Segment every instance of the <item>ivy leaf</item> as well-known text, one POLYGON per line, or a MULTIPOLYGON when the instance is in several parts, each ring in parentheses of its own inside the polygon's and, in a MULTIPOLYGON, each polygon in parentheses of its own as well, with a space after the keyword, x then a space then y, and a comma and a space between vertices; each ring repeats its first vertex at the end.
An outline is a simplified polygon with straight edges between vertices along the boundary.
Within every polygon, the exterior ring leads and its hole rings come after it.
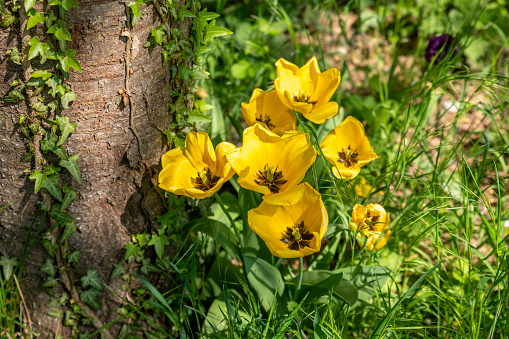
POLYGON ((3 17, 0 23, 0 25, 2 28, 6 28, 13 24, 17 19, 10 11, 6 10, 4 10, 2 14, 3 17))
POLYGON ((132 1, 129 3, 128 7, 130 7, 133 12, 133 13, 138 19, 140 16, 140 6, 146 2, 146 0, 136 0, 136 2, 132 1))
POLYGON ((128 260, 131 256, 136 255, 137 255, 140 250, 140 247, 130 242, 125 246, 123 247, 126 249, 125 260, 128 260))
POLYGON ((160 233, 160 235, 152 235, 152 237, 148 244, 149 245, 153 245, 155 248, 156 253, 161 260, 164 252, 164 245, 169 245, 169 243, 168 239, 166 235, 160 233))
POLYGON ((60 188, 59 179, 59 175, 60 174, 57 173, 47 176, 47 180, 44 180, 42 184, 42 188, 44 188, 54 197, 59 201, 62 202, 62 192, 60 188))
POLYGON ((77 97, 76 93, 72 91, 67 91, 61 98, 61 103, 64 109, 70 108, 69 107, 69 103, 76 100, 77 98, 77 97))
POLYGON ((44 153, 45 152, 51 151, 61 159, 63 160, 67 160, 68 158, 65 149, 61 146, 56 146, 56 141, 57 143, 58 138, 56 135, 48 133, 45 139, 41 140, 41 149, 44 153))
POLYGON ((56 121, 59 126, 60 132, 61 130, 61 135, 56 145, 59 146, 63 144, 70 134, 75 132, 76 126, 76 122, 69 122, 69 117, 56 116, 56 121))
POLYGON ((78 264, 80 257, 80 252, 79 250, 75 250, 70 254, 68 255, 67 260, 70 263, 78 264))
POLYGON ((114 266, 114 268, 110 276, 110 281, 121 275, 125 274, 126 272, 125 268, 120 264, 122 263, 116 263, 112 265, 114 266))
POLYGON ((220 16, 219 15, 219 14, 212 12, 207 12, 207 10, 205 7, 199 14, 199 19, 202 19, 208 21, 208 20, 212 20, 220 16))
POLYGON ((53 264, 53 260, 49 258, 47 258, 44 264, 41 266, 40 271, 47 274, 51 277, 54 277, 57 272, 57 270, 54 266, 53 264))
POLYGON ((97 299, 100 293, 100 291, 93 288, 91 288, 91 289, 83 291, 80 294, 80 299, 88 304, 92 307, 96 309, 99 309, 100 305, 97 299))
POLYGON ((204 41, 207 42, 214 42, 213 38, 226 35, 233 34, 233 32, 223 27, 221 27, 215 26, 215 22, 213 21, 207 26, 207 30, 205 34, 204 41))
POLYGON ((40 117, 44 117, 47 115, 48 111, 48 107, 41 102, 37 102, 30 106, 35 110, 36 115, 40 117))
POLYGON ((10 58, 13 63, 20 65, 22 65, 22 61, 21 56, 17 47, 13 47, 11 51, 9 53, 9 51, 6 53, 10 54, 10 58))
POLYGON ((43 287, 50 288, 55 287, 58 283, 59 282, 55 279, 51 277, 49 277, 42 285, 43 287))
POLYGON ((36 1, 37 0, 25 0, 24 4, 25 10, 25 12, 29 12, 29 11, 34 5, 36 1))
POLYGON ((30 162, 35 158, 32 152, 28 151, 30 152, 25 153, 20 161, 23 162, 30 162))
POLYGON ((77 228, 75 223, 73 222, 68 222, 70 223, 66 223, 62 236, 61 235, 60 243, 65 243, 71 235, 75 233, 77 228))
POLYGON ((61 295, 59 299, 58 298, 58 302, 60 306, 64 306, 65 304, 69 299, 69 295, 68 293, 64 291, 61 295))
POLYGON ((47 306, 45 307, 52 308, 60 306, 57 299, 53 297, 51 297, 49 302, 45 305, 47 306))
POLYGON ((63 6, 66 11, 69 11, 71 7, 78 7, 78 3, 76 1, 72 0, 61 0, 62 8, 63 6))
MULTIPOLYGON (((55 37, 59 40, 73 41, 72 40, 70 33, 66 30, 66 22, 58 19, 57 23, 50 27, 47 32, 48 33, 54 34, 55 37)), ((44 22, 45 21, 41 22, 44 23, 44 22)))
POLYGON ((47 176, 37 170, 35 170, 33 174, 29 176, 29 179, 37 181, 35 183, 35 190, 34 194, 37 194, 40 189, 45 181, 47 180, 47 176))
POLYGON ((208 79, 210 73, 207 72, 203 70, 199 67, 194 67, 192 71, 192 75, 193 79, 197 80, 204 79, 208 79))
POLYGON ((60 160, 59 165, 67 169, 78 183, 81 183, 81 175, 79 166, 77 162, 79 158, 78 154, 74 154, 69 157, 69 160, 60 160))
POLYGON ((31 76, 33 78, 41 78, 45 81, 46 80, 52 76, 52 73, 49 72, 44 70, 38 70, 34 72, 33 72, 31 76))
POLYGON ((191 68, 186 64, 185 64, 181 66, 178 71, 178 77, 182 79, 186 82, 189 82, 191 76, 193 72, 191 68))
POLYGON ((73 0, 55 0, 50 3, 50 6, 57 6, 57 5, 61 6, 67 11, 69 11, 71 7, 78 7, 78 4, 73 0))
POLYGON ((44 57, 46 53, 49 49, 50 48, 48 44, 42 43, 39 40, 35 35, 29 42, 30 47, 28 55, 28 60, 30 60, 34 58, 38 55, 42 57, 44 57))
POLYGON ((195 110, 188 112, 188 117, 187 122, 191 124, 192 124, 196 122, 210 122, 211 120, 211 118, 207 116, 202 114, 199 112, 195 110))
POLYGON ((197 16, 192 12, 184 8, 179 11, 178 17, 180 21, 183 21, 184 18, 187 17, 193 18, 197 16))
POLYGON ((11 277, 14 271, 14 267, 18 265, 17 258, 13 258, 9 259, 8 257, 4 256, 3 255, 0 259, 0 265, 3 266, 3 272, 4 278, 7 282, 11 277))
POLYGON ((54 14, 52 10, 50 10, 46 12, 45 19, 45 24, 47 29, 49 29, 52 25, 55 20, 57 20, 57 18, 54 14))
POLYGON ((60 57, 59 60, 62 68, 65 72, 69 72, 69 68, 72 68, 79 72, 81 72, 81 66, 79 62, 74 57, 76 51, 72 49, 67 49, 69 50, 65 50, 65 57, 60 57))
POLYGON ((151 272, 161 272, 161 271, 156 265, 152 264, 152 263, 150 258, 144 258, 142 261, 142 266, 140 270, 143 274, 147 275, 151 272))
POLYGON ((17 103, 21 102, 25 99, 20 89, 14 88, 16 89, 12 89, 6 97, 2 98, 0 98, 0 101, 8 102, 13 103, 17 103))
POLYGON ((67 222, 71 222, 73 219, 73 218, 62 210, 60 204, 57 204, 53 205, 49 214, 50 214, 50 217, 58 221, 60 221, 63 223, 67 222))
POLYGON ((56 75, 45 81, 45 84, 52 89, 50 94, 54 97, 56 96, 57 92, 57 87, 61 82, 57 75, 56 75))
MULTIPOLYGON (((44 13, 39 13, 35 8, 31 8, 27 13, 29 17, 27 21, 27 25, 26 30, 30 29, 35 26, 39 23, 44 24, 44 13)), ((25 7, 26 5, 26 1, 25 2, 25 7)), ((28 1, 30 1, 31 0, 26 0, 28 1)), ((35 2, 35 0, 34 0, 34 4, 35 2)))
POLYGON ((102 283, 98 276, 98 272, 96 269, 92 270, 88 269, 90 270, 87 270, 87 274, 85 276, 81 277, 82 286, 85 288, 89 286, 90 286, 95 289, 100 290, 103 288, 102 283))
POLYGON ((159 45, 162 45, 162 40, 164 33, 165 35, 164 31, 161 26, 159 26, 157 27, 152 29, 152 34, 159 45))
POLYGON ((61 209, 64 210, 68 207, 73 200, 77 197, 77 192, 74 190, 73 190, 66 185, 64 185, 63 191, 65 192, 64 197, 61 205, 61 209))
POLYGON ((48 315, 57 319, 62 319, 63 317, 63 311, 60 309, 56 309, 54 310, 48 310, 47 313, 48 315))
POLYGON ((140 248, 147 244, 150 238, 150 234, 143 233, 135 235, 135 239, 136 239, 140 248))
POLYGON ((44 239, 41 243, 46 250, 49 256, 51 257, 55 257, 56 251, 56 250, 58 246, 56 243, 56 241, 44 239))

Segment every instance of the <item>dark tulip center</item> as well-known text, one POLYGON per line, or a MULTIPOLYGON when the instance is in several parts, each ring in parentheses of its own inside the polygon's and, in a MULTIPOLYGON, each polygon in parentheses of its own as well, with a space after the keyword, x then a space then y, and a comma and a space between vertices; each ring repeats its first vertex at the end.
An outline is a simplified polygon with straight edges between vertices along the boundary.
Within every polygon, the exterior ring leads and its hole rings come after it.
POLYGON ((255 183, 259 185, 268 187, 271 193, 278 193, 283 185, 288 181, 284 180, 283 177, 282 171, 277 171, 277 167, 269 166, 266 164, 263 170, 259 170, 256 176, 255 183))
POLYGON ((203 191, 207 191, 214 187, 216 185, 220 178, 216 176, 212 176, 210 169, 205 169, 205 167, 202 171, 198 171, 196 177, 192 177, 191 180, 194 187, 203 191))
POLYGON ((268 115, 264 117, 265 116, 261 115, 260 116, 259 118, 255 118, 257 119, 255 120, 263 123, 270 129, 276 128, 275 127, 275 125, 271 123, 271 119, 268 115))
POLYGON ((286 231, 282 232, 282 237, 280 240, 288 246, 288 249, 297 251, 306 247, 310 247, 309 244, 313 238, 313 234, 306 230, 304 225, 304 221, 303 221, 295 227, 287 227, 286 231))
POLYGON ((343 164, 348 168, 358 163, 357 159, 358 155, 357 150, 351 150, 351 146, 349 144, 347 149, 343 148, 342 147, 342 152, 338 152, 338 161, 343 164))

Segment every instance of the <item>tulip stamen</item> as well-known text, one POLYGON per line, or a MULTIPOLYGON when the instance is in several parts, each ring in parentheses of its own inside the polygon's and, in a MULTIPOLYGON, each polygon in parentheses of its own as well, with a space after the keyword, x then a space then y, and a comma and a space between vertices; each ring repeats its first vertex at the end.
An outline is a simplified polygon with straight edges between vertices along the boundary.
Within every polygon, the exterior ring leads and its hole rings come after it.
POLYGON ((275 125, 271 123, 271 119, 268 115, 264 117, 265 116, 261 115, 260 116, 259 118, 255 118, 257 119, 255 120, 265 124, 269 129, 271 129, 275 128, 275 125))
POLYGON ((350 145, 348 145, 348 147, 345 151, 345 148, 342 148, 342 152, 338 152, 339 156, 339 157, 338 161, 344 164, 347 168, 352 166, 358 163, 357 156, 358 158, 358 154, 356 149, 352 151, 350 145))
POLYGON ((192 183, 194 187, 203 191, 207 191, 214 187, 216 185, 220 178, 216 176, 212 176, 210 169, 203 169, 202 171, 198 171, 196 176, 195 178, 191 178, 192 183))
POLYGON ((299 91, 299 92, 294 94, 292 97, 292 98, 295 102, 306 103, 314 104, 317 102, 310 102, 310 96, 304 91, 299 91))
POLYGON ((369 212, 371 211, 367 211, 365 220, 365 224, 370 232, 376 231, 377 225, 383 223, 381 222, 380 221, 380 215, 377 214, 373 215, 369 212))
POLYGON ((303 221, 295 227, 287 227, 286 231, 282 232, 282 237, 280 240, 284 243, 288 245, 288 249, 297 251, 306 247, 310 247, 309 243, 313 239, 314 235, 307 230, 306 230, 304 225, 304 221, 303 221))
POLYGON ((257 179, 254 180, 257 185, 268 187, 271 193, 278 193, 283 185, 288 181, 284 180, 283 177, 282 171, 277 171, 277 167, 269 166, 266 164, 263 170, 259 170, 256 175, 257 179))

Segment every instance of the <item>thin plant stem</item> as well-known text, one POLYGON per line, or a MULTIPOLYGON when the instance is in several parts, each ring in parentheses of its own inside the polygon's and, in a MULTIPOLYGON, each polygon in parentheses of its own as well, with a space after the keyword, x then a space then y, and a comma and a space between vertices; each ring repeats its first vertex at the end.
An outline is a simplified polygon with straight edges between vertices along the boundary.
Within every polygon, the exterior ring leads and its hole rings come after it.
POLYGON ((297 290, 298 292, 301 288, 303 279, 303 257, 300 257, 299 260, 299 266, 298 281, 297 290))
MULTIPOLYGON (((214 196, 215 198, 219 204, 221 208, 226 215, 230 222, 231 226, 233 229, 236 235, 238 241, 238 245, 239 245, 241 249, 243 248, 242 239, 238 230, 230 214, 219 195, 215 191, 214 196)), ((242 254, 240 257, 242 258, 242 254)))

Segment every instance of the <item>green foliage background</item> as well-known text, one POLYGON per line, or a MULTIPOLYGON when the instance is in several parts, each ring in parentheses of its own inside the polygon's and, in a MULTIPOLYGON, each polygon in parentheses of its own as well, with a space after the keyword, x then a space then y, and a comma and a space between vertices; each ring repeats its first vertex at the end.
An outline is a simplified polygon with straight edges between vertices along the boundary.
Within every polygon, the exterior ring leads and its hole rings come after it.
MULTIPOLYGON (((322 70, 336 66, 342 73, 342 83, 333 98, 341 107, 339 115, 320 126, 305 124, 300 127, 313 133, 317 144, 349 114, 362 121, 374 149, 382 157, 363 168, 361 174, 373 188, 367 197, 356 196, 360 177, 350 182, 331 181, 328 165, 318 160, 304 179, 320 189, 331 220, 322 252, 299 263, 273 257, 262 242, 247 226, 247 211, 260 203, 260 195, 240 188, 233 178, 217 197, 199 200, 167 194, 168 212, 158 218, 159 230, 136 235, 126 248, 125 263, 117 263, 109 280, 123 279, 123 288, 134 297, 116 312, 123 323, 119 338, 286 338, 509 338, 509 246, 508 149, 509 17, 507 0, 487 1, 341 1, 204 1, 206 20, 235 33, 210 28, 214 36, 199 36, 212 43, 210 51, 186 51, 189 46, 164 40, 168 27, 155 27, 147 44, 161 44, 169 61, 175 46, 200 60, 196 68, 176 67, 175 74, 196 79, 200 89, 194 110, 183 109, 190 98, 183 98, 168 109, 178 117, 166 132, 171 145, 182 145, 185 133, 194 128, 208 132, 215 144, 225 140, 239 144, 244 126, 240 103, 248 101, 254 88, 271 89, 277 59, 284 58, 300 66, 316 54, 322 70), (348 225, 353 204, 381 203, 392 216, 390 241, 382 250, 371 253, 356 245, 348 225), (423 57, 430 37, 446 33, 454 36, 461 52, 431 66, 423 57), (164 288, 155 287, 147 276, 157 276, 167 283, 164 288), (242 233, 239 250, 237 231, 242 233)), ((80 278, 83 286, 94 292, 102 287, 92 269, 80 278)), ((2 257, 3 279, 7 282, 18 262, 2 257)), ((56 272, 50 261, 42 269, 51 285, 56 272)), ((59 140, 47 138, 48 149, 58 155, 59 140)), ((94 307, 97 295, 82 293, 82 298, 94 307)), ((0 305, 6 305, 9 290, 2 287, 0 305)), ((65 295, 53 301, 56 306, 66 304, 65 295)), ((182 17, 198 18, 195 11, 183 12, 182 17)), ((34 173, 34 179, 53 174, 34 173)), ((68 262, 76 259, 70 252, 68 262)))

